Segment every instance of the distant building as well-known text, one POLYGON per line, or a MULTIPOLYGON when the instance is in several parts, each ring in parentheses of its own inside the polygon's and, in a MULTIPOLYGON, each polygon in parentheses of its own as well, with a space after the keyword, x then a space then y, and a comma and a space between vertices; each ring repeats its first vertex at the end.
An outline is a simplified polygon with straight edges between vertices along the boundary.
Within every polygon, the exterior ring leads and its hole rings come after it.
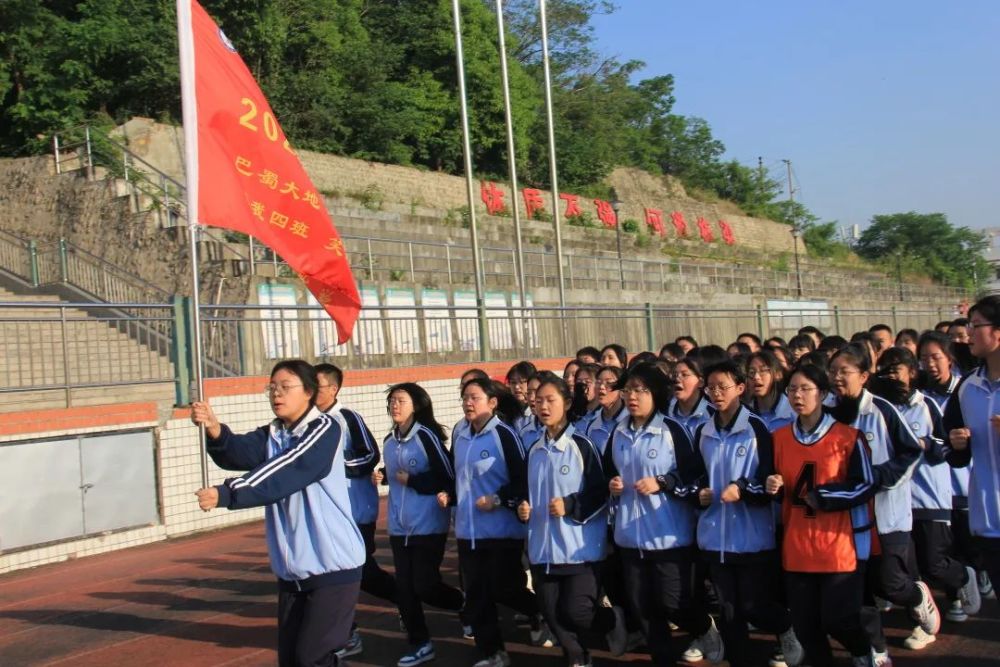
POLYGON ((984 253, 986 260, 990 263, 991 271, 984 285, 984 291, 989 294, 1000 293, 1000 227, 989 227, 982 230, 988 241, 988 246, 984 253))

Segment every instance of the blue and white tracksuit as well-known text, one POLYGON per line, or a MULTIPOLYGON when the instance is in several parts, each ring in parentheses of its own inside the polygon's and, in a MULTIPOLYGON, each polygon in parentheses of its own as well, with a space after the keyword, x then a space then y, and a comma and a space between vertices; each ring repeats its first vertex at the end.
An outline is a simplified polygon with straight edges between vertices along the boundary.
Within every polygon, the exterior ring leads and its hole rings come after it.
POLYGON ((766 426, 768 431, 772 433, 779 428, 791 423, 796 419, 796 415, 790 404, 787 397, 783 392, 779 392, 777 399, 772 409, 768 410, 760 408, 756 397, 751 403, 750 407, 751 411, 763 421, 766 426))
POLYGON ((699 390, 699 399, 690 413, 686 415, 681 412, 681 407, 679 401, 675 398, 671 400, 669 407, 667 411, 667 415, 681 424, 685 429, 690 440, 693 439, 696 429, 703 424, 708 422, 715 413, 715 408, 699 390))
POLYGON ((609 419, 605 419, 603 415, 603 408, 599 408, 587 428, 586 434, 602 456, 608 443, 610 436, 618 425, 627 422, 630 417, 623 401, 618 410, 609 419))
MULTIPOLYGON (((949 466, 952 486, 952 509, 968 511, 968 491, 972 465, 971 460, 969 465, 960 468, 949 466)), ((948 401, 960 382, 961 378, 954 370, 946 386, 929 387, 924 389, 923 393, 934 400, 944 413, 948 401)), ((945 444, 947 447, 947 431, 944 431, 945 444)))
POLYGON ((741 405, 730 427, 720 430, 714 418, 699 428, 695 437, 695 449, 702 461, 705 472, 702 488, 710 488, 713 492, 712 503, 700 512, 697 529, 698 546, 708 558, 723 563, 728 559, 739 561, 742 556, 758 554, 776 549, 774 515, 772 510, 773 498, 765 492, 766 477, 773 473, 773 453, 771 436, 764 422, 741 405), (720 499, 721 492, 732 483, 740 489, 740 502, 723 503, 720 499))
POLYGON ((959 428, 968 428, 971 434, 969 445, 965 450, 948 450, 947 459, 952 466, 961 468, 973 462, 968 494, 970 528, 973 535, 1000 541, 1000 438, 990 421, 991 417, 1000 413, 1000 382, 993 382, 988 378, 986 368, 982 366, 964 377, 948 402, 945 410, 944 429, 946 433, 959 428))
POLYGON ((860 397, 858 416, 850 426, 858 429, 864 437, 870 450, 875 482, 880 489, 875 498, 875 515, 879 535, 909 532, 912 528, 911 478, 921 456, 922 449, 914 433, 890 402, 864 389, 860 397))
POLYGON ((512 428, 494 415, 479 432, 473 432, 469 420, 461 420, 454 429, 451 452, 454 462, 456 494, 455 533, 457 539, 470 541, 474 550, 477 540, 498 539, 523 539, 526 535, 526 526, 519 521, 516 515, 516 508, 527 496, 526 456, 522 443, 512 428), (480 511, 474 506, 477 497, 497 495, 502 505, 492 511, 480 511))
POLYGON ((422 424, 415 422, 405 434, 400 434, 398 428, 394 428, 384 439, 383 446, 386 479, 389 484, 388 515, 388 531, 390 536, 409 538, 415 535, 428 535, 447 534, 450 525, 451 509, 439 507, 436 494, 443 491, 450 492, 454 485, 454 473, 449 455, 436 435, 422 424), (408 473, 407 483, 403 485, 396 477, 396 473, 401 471, 408 473))
POLYGON ((373 435, 360 415, 356 412, 345 407, 338 401, 325 412, 329 415, 340 420, 345 430, 345 449, 344 456, 349 493, 354 520, 359 525, 374 524, 378 518, 379 500, 378 490, 370 477, 380 460, 380 454, 373 435))
POLYGON ((952 483, 949 466, 945 462, 944 438, 941 409, 936 402, 919 391, 914 391, 907 403, 895 406, 901 416, 916 436, 924 441, 928 447, 921 454, 920 461, 914 471, 911 483, 912 504, 914 519, 950 522, 952 503, 952 483))
POLYGON ((518 431, 518 435, 522 443, 526 447, 538 440, 545 433, 545 427, 533 414, 531 420, 525 423, 518 431))
POLYGON ((659 551, 694 545, 696 517, 692 497, 696 495, 696 484, 701 466, 685 429, 680 423, 661 413, 654 413, 647 423, 637 430, 629 419, 616 428, 602 460, 606 479, 621 476, 624 488, 616 502, 614 540, 619 547, 644 551, 659 551), (661 492, 644 495, 633 489, 638 479, 655 477, 661 492))
POLYGON ((608 497, 608 488, 597 449, 591 441, 570 425, 555 440, 544 433, 528 450, 528 480, 529 502, 532 509, 528 523, 528 556, 532 565, 556 566, 596 562, 605 557, 606 521, 603 517, 608 497), (547 507, 553 498, 563 498, 566 515, 562 517, 551 516, 547 507))
POLYGON ((279 579, 305 590, 325 585, 360 581, 365 552, 362 537, 352 517, 344 466, 344 430, 339 421, 313 408, 289 429, 276 420, 249 433, 237 436, 224 424, 219 438, 207 440, 207 451, 217 465, 226 470, 250 470, 245 475, 229 479, 218 487, 219 506, 231 509, 265 506, 266 537, 272 570, 279 579))

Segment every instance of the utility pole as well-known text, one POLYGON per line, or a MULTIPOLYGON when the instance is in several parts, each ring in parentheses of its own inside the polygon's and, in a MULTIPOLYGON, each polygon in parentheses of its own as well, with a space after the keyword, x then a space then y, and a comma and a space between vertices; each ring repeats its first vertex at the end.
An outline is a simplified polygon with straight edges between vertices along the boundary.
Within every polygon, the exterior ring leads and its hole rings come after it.
MULTIPOLYGON (((798 242, 802 232, 797 221, 793 221, 792 226, 793 244, 795 263, 797 294, 800 298, 803 294, 799 259, 798 242)), ((783 160, 786 166, 788 187, 789 201, 794 203, 794 190, 792 180, 791 161, 787 159, 783 160)), ((792 213, 791 208, 789 213, 792 213)))

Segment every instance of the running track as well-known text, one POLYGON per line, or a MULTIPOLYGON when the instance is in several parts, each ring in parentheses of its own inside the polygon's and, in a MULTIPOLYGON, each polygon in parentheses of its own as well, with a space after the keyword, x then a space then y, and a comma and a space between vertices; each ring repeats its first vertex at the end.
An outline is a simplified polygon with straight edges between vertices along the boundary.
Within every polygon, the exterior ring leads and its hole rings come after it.
MULTIPOLYGON (((269 572, 261 522, 0 576, 0 667, 19 667, 23 665, 61 665, 113 667, 120 665, 182 665, 186 667, 231 665, 274 666, 276 588, 269 572)), ((902 640, 910 631, 903 612, 895 610, 885 616, 895 665, 993 667, 1000 664, 1000 607, 996 600, 986 600, 981 614, 962 625, 945 623, 938 641, 918 654, 902 648, 902 640)), ((362 594, 357 612, 366 650, 351 660, 350 665, 385 667, 394 665, 407 646, 391 605, 362 594)), ((461 638, 459 624, 452 615, 430 609, 427 614, 440 666, 470 665, 477 659, 471 643, 461 638)), ((505 635, 516 667, 559 666, 563 664, 559 650, 526 646, 526 628, 516 628, 507 621, 505 635)), ((643 655, 629 655, 615 660, 597 651, 594 665, 649 664, 643 655)), ((392 565, 386 535, 381 531, 377 556, 388 570, 392 565)), ((446 555, 444 566, 446 578, 455 579, 456 558, 453 550, 446 555)), ((761 636, 756 644, 764 658, 772 642, 761 636)), ((683 635, 677 645, 687 645, 683 635)))

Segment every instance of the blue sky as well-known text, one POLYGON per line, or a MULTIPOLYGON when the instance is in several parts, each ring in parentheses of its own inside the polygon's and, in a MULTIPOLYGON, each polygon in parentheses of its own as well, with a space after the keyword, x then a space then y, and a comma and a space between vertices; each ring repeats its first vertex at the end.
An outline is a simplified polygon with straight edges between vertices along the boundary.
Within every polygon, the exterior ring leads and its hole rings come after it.
POLYGON ((865 226, 873 214, 905 211, 944 212, 953 224, 973 227, 1000 226, 1000 1, 944 0, 793 1, 780 0, 709 2, 666 0, 618 0, 615 14, 595 18, 596 47, 601 53, 647 62, 638 79, 668 73, 675 76, 676 113, 704 117, 727 148, 727 156, 755 166, 760 155, 774 176, 784 177, 783 157, 792 161, 799 198, 822 219, 865 226))

